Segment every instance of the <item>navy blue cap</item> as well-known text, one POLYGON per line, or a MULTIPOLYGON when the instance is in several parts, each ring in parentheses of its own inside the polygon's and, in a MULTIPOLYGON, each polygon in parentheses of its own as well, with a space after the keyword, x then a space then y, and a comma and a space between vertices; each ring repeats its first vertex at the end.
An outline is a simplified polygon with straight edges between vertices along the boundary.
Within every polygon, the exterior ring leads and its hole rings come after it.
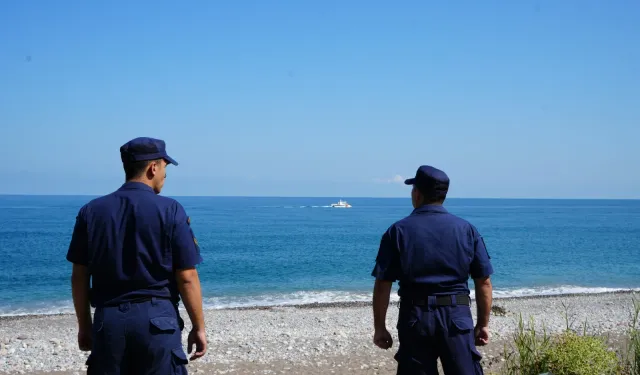
POLYGON ((169 163, 177 166, 179 164, 166 153, 166 145, 163 140, 146 137, 139 137, 131 140, 122 146, 120 147, 121 159, 123 162, 127 161, 132 162, 148 160, 163 159, 169 163))
POLYGON ((414 185, 425 195, 436 198, 444 197, 448 191, 450 181, 445 172, 431 166, 424 165, 419 167, 414 178, 412 178, 405 180, 405 185, 414 185))

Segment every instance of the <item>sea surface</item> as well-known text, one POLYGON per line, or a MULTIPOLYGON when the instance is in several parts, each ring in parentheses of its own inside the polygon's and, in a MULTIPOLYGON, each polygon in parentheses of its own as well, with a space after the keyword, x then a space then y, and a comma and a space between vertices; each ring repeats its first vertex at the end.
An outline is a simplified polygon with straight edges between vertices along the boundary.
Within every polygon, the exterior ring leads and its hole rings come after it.
MULTIPOLYGON (((371 275, 381 235, 395 221, 412 212, 410 200, 336 197, 335 198, 174 197, 186 207, 205 262, 199 268, 206 308, 370 300, 373 279, 371 275), (343 198, 352 204, 352 208, 330 208, 329 205, 343 198)), ((493 277, 495 297, 599 292, 640 288, 640 200, 506 200, 506 199, 448 199, 444 207, 473 223, 483 235, 497 273, 493 277)), ((65 258, 77 210, 92 198, 87 196, 0 196, 0 315, 72 312, 69 264, 65 258)))

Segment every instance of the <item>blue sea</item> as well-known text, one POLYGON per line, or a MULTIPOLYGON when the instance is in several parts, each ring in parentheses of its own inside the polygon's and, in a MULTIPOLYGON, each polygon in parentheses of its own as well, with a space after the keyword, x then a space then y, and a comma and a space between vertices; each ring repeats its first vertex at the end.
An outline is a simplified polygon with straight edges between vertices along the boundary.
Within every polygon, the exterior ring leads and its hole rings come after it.
MULTIPOLYGON (((371 276, 381 234, 395 221, 409 214, 412 210, 410 199, 380 199, 346 198, 353 208, 330 208, 339 198, 174 197, 187 209, 205 261, 199 268, 206 308, 214 308, 370 300, 373 280, 371 276)), ((493 280, 495 297, 599 292, 640 288, 640 201, 582 200, 448 199, 445 204, 446 209, 474 223, 483 235, 496 271, 493 280)), ((77 210, 93 197, 83 196, 0 196, 0 315, 72 312, 70 281, 71 266, 65 258, 77 210)))

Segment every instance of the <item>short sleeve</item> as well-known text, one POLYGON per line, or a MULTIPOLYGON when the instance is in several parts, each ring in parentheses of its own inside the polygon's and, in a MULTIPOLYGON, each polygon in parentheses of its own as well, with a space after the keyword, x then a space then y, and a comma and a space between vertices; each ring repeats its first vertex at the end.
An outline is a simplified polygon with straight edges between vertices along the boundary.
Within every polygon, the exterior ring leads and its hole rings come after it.
POLYGON ((476 228, 472 227, 473 233, 473 241, 474 251, 470 269, 470 273, 472 278, 476 279, 488 277, 493 274, 494 271, 490 259, 490 257, 486 248, 483 238, 477 230, 476 228))
POLYGON ((190 223, 190 219, 187 215, 182 205, 176 202, 176 211, 174 219, 174 226, 172 238, 172 253, 174 269, 182 269, 191 268, 202 262, 203 260, 200 254, 200 249, 196 238, 192 230, 190 223))
POLYGON ((399 279, 401 274, 400 259, 400 252, 398 248, 397 236, 395 232, 395 228, 392 226, 384 233, 381 239, 375 266, 372 272, 372 276, 380 280, 391 281, 395 281, 399 279))
POLYGON ((75 223, 71 239, 66 258, 69 262, 85 266, 89 266, 89 256, 87 224, 85 213, 85 206, 79 210, 75 223))

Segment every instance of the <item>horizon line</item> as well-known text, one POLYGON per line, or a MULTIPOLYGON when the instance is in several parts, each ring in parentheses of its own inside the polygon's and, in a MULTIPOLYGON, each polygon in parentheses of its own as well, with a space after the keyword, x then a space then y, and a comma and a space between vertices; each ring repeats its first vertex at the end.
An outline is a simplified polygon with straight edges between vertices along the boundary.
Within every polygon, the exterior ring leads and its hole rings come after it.
MULTIPOLYGON (((412 197, 392 196, 301 196, 270 195, 163 195, 167 197, 182 198, 289 198, 310 199, 325 198, 330 199, 342 197, 340 199, 405 199, 410 200, 412 197)), ((640 197, 636 198, 629 198, 595 197, 588 198, 570 197, 447 197, 446 200, 457 199, 497 200, 608 200, 631 201, 640 200, 640 197)), ((0 193, 0 197, 91 197, 99 197, 106 194, 28 194, 0 193)))

